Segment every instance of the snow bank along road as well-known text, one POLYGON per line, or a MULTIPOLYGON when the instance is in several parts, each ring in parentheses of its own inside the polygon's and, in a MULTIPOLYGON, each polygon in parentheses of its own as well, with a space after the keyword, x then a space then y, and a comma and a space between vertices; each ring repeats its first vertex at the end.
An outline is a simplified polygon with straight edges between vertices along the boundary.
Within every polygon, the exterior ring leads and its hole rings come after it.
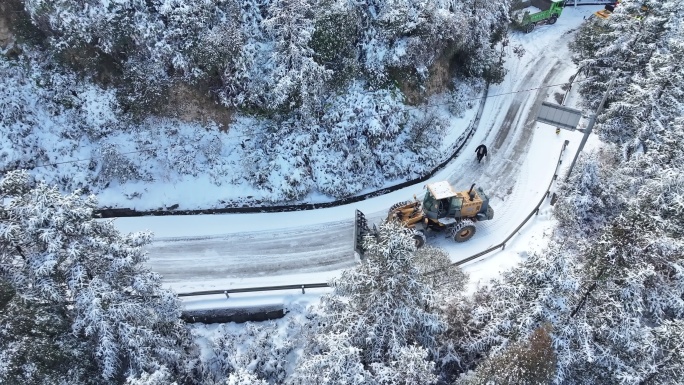
MULTIPOLYGON (((163 275, 165 283, 179 292, 254 286, 323 282, 339 274, 340 270, 355 265, 352 241, 354 209, 363 210, 371 221, 380 221, 391 204, 424 194, 422 185, 406 188, 386 195, 350 205, 312 211, 264 214, 240 214, 119 218, 115 222, 122 231, 152 230, 156 240, 148 247, 151 269, 163 275)), ((522 45, 527 53, 520 59, 511 54, 507 60, 508 74, 504 82, 491 88, 478 129, 459 158, 432 178, 430 182, 447 179, 459 190, 477 182, 490 195, 495 212, 495 220, 477 223, 477 233, 472 240, 464 244, 456 244, 440 235, 430 236, 428 242, 447 249, 454 261, 465 258, 500 242, 526 217, 542 196, 555 167, 555 161, 565 139, 570 139, 569 155, 575 151, 581 134, 566 132, 556 135, 552 127, 534 122, 534 115, 542 101, 553 101, 555 93, 563 92, 560 87, 544 87, 566 82, 575 71, 565 47, 569 38, 566 33, 576 28, 595 8, 566 9, 555 25, 541 27, 529 34, 512 33, 510 46, 522 45), (479 165, 475 159, 474 149, 483 142, 490 148, 488 157, 479 165)))

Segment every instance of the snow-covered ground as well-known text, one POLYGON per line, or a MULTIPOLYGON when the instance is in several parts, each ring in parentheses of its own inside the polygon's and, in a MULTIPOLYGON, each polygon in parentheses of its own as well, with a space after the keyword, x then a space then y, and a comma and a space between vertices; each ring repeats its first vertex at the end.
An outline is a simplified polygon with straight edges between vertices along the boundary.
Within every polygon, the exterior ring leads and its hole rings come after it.
MULTIPOLYGON (((429 181, 449 180, 457 189, 466 189, 475 182, 490 195, 496 217, 491 221, 478 223, 475 237, 464 245, 436 236, 428 241, 448 251, 453 261, 458 261, 501 242, 525 219, 544 195, 551 179, 564 141, 571 142, 564 153, 561 174, 563 178, 582 137, 581 131, 555 133, 555 128, 533 121, 542 101, 554 102, 566 92, 560 87, 576 72, 567 47, 572 31, 601 6, 567 7, 555 25, 539 27, 527 35, 512 31, 506 51, 506 66, 509 71, 503 83, 491 87, 476 134, 468 143, 463 154, 429 181), (475 159, 474 150, 482 142, 489 147, 489 156, 479 165, 475 159), (519 59, 514 52, 519 45, 525 49, 524 55, 519 59)), ((240 214, 127 218, 116 219, 115 223, 123 231, 149 230, 155 233, 155 240, 149 248, 150 267, 163 275, 167 285, 180 293, 189 291, 324 282, 357 263, 353 251, 353 220, 355 209, 362 210, 371 221, 380 221, 391 204, 422 195, 424 186, 419 185, 350 205, 310 211, 269 214, 240 214)), ((464 265, 464 269, 471 274, 471 289, 514 265, 527 256, 542 249, 553 226, 552 210, 547 200, 535 217, 508 242, 507 247, 464 265)), ((234 295, 228 300, 222 296, 183 299, 188 308, 235 306, 301 300, 301 290, 288 292, 234 295)), ((572 108, 576 98, 571 92, 565 103, 572 108)), ((587 125, 585 118, 579 126, 587 125)), ((317 289, 313 294, 326 291, 317 289)))

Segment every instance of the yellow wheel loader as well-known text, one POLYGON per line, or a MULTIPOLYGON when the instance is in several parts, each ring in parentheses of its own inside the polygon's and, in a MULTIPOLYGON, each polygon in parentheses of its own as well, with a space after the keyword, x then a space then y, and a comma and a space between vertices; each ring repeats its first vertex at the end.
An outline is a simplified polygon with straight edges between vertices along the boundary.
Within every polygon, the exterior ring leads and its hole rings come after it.
MULTIPOLYGON (((474 189, 474 183, 469 190, 461 191, 455 191, 447 180, 426 185, 427 191, 421 203, 414 195, 414 200, 397 203, 390 208, 388 214, 388 220, 400 221, 403 225, 414 230, 414 237, 417 248, 423 247, 426 240, 425 235, 426 231, 443 231, 456 242, 464 242, 472 238, 476 231, 475 222, 492 219, 495 211, 489 205, 489 198, 481 188, 474 189)), ((363 252, 361 245, 363 236, 375 232, 369 228, 364 214, 357 209, 355 228, 355 249, 361 256, 363 252)))

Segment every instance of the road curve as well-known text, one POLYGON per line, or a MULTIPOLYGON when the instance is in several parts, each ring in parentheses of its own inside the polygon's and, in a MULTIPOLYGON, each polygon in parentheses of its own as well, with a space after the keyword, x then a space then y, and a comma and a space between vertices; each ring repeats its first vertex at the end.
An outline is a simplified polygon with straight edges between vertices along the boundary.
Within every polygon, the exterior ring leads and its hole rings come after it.
MULTIPOLYGON (((353 266, 356 262, 353 250, 353 222, 350 214, 347 218, 334 220, 323 218, 318 223, 296 226, 281 223, 282 229, 244 232, 239 230, 202 237, 182 236, 156 238, 148 247, 150 268, 164 276, 164 282, 179 291, 214 288, 223 281, 239 285, 248 282, 255 286, 267 285, 273 282, 283 283, 277 276, 317 277, 316 273, 336 271, 353 266)), ((471 183, 477 183, 487 191, 496 210, 495 220, 478 224, 478 234, 472 241, 484 248, 501 241, 496 234, 505 236, 513 224, 506 220, 506 213, 533 207, 539 199, 530 199, 533 190, 537 194, 538 186, 547 185, 550 175, 540 175, 539 182, 527 180, 530 172, 525 170, 527 154, 533 142, 535 127, 533 114, 540 103, 549 97, 549 89, 542 88, 531 91, 518 93, 513 97, 491 97, 486 101, 485 110, 476 133, 467 145, 463 154, 435 176, 434 180, 447 179, 458 188, 469 187, 471 183), (480 143, 486 143, 490 150, 488 158, 480 165, 475 159, 474 149, 480 143)), ((508 78, 501 84, 490 89, 492 95, 568 81, 559 77, 574 65, 567 59, 562 59, 553 55, 539 55, 524 68, 524 76, 508 78)), ((378 204, 366 212, 371 221, 379 221, 389 207, 378 204)), ((431 240, 448 250, 456 261, 459 251, 453 243, 440 238, 431 240)), ((565 44, 569 38, 558 32, 557 44, 565 44)), ((278 214, 270 214, 273 221, 278 221, 278 214)), ((354 205, 350 205, 346 210, 353 214, 354 205)), ((531 34, 545 32, 541 28, 531 34)), ((396 201, 411 198, 407 196, 396 201)))

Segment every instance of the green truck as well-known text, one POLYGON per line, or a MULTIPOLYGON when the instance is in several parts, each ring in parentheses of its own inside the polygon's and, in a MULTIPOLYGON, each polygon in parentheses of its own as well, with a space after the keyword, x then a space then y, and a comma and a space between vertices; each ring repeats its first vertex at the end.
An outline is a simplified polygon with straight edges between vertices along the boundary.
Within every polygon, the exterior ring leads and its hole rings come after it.
POLYGON ((537 8, 539 11, 532 14, 529 9, 524 9, 514 14, 514 21, 520 28, 526 32, 530 32, 534 29, 536 25, 547 24, 554 24, 560 16, 564 7, 564 0, 530 0, 528 8, 533 7, 537 8))

